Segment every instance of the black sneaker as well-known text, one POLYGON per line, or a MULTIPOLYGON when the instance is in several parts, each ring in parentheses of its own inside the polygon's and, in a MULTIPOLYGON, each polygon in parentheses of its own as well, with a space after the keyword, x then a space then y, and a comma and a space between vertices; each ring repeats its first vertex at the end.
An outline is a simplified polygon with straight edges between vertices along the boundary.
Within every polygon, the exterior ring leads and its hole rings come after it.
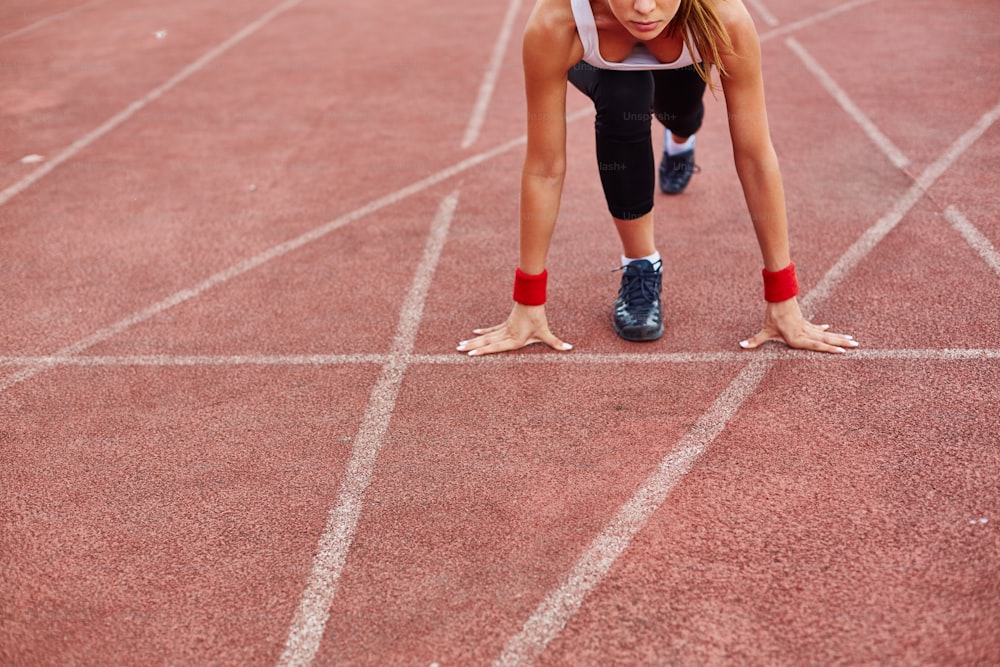
POLYGON ((676 155, 670 155, 664 150, 661 164, 659 169, 660 187, 665 194, 679 194, 686 188, 693 174, 700 170, 694 161, 694 148, 676 155))
POLYGON ((621 268, 623 273, 613 315, 613 325, 616 332, 621 338, 631 341, 651 341, 660 338, 664 332, 660 299, 662 274, 661 269, 662 261, 657 261, 655 265, 647 260, 637 260, 621 268))

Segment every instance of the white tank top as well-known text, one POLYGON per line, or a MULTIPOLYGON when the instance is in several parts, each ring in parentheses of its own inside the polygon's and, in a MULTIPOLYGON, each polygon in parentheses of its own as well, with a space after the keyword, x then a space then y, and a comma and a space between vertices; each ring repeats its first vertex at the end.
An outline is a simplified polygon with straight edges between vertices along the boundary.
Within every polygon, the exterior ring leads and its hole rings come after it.
POLYGON ((596 22, 589 0, 570 0, 578 32, 584 49, 583 61, 599 69, 620 70, 646 70, 679 69, 693 64, 701 58, 692 44, 693 54, 684 46, 678 59, 669 63, 660 62, 642 43, 637 44, 623 62, 607 62, 602 57, 599 48, 596 22))

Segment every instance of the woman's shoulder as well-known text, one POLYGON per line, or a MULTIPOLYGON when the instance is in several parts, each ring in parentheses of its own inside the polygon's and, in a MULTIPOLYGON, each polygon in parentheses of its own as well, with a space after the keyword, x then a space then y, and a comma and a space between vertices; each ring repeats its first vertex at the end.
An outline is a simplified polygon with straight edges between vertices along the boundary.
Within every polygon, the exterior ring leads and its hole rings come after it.
POLYGON ((719 20, 731 37, 737 38, 748 31, 756 33, 756 29, 751 15, 742 0, 707 0, 712 6, 719 20))
POLYGON ((552 37, 562 36, 566 33, 575 33, 576 27, 575 21, 570 0, 536 0, 527 22, 526 31, 541 31, 552 37))
POLYGON ((571 65, 582 58, 583 50, 579 37, 570 0, 536 0, 524 30, 525 48, 525 55, 543 56, 547 59, 565 60, 571 65))

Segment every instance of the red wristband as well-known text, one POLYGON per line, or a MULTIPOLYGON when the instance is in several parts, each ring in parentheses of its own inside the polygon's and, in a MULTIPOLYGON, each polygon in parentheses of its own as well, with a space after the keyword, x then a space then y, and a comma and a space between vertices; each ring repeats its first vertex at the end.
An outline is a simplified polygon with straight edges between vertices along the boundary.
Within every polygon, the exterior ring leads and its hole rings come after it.
POLYGON ((524 273, 520 268, 516 268, 513 296, 514 301, 520 304, 532 306, 543 305, 546 301, 547 270, 543 270, 541 274, 532 275, 524 273))
POLYGON ((796 275, 794 261, 780 271, 771 272, 765 269, 762 272, 764 284, 764 297, 767 302, 777 302, 784 301, 798 295, 798 284, 796 275))

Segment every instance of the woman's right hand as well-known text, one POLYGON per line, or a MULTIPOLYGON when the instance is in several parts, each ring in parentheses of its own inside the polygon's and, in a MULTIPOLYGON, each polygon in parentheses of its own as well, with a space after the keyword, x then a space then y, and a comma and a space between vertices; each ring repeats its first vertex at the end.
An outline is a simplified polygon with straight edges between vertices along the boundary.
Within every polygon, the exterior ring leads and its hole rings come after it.
POLYGON ((549 330, 544 305, 530 306, 515 303, 511 314, 504 323, 487 328, 473 330, 475 338, 459 343, 457 350, 466 353, 470 356, 477 356, 519 349, 528 345, 541 342, 556 350, 565 351, 572 349, 571 345, 560 340, 549 330))

